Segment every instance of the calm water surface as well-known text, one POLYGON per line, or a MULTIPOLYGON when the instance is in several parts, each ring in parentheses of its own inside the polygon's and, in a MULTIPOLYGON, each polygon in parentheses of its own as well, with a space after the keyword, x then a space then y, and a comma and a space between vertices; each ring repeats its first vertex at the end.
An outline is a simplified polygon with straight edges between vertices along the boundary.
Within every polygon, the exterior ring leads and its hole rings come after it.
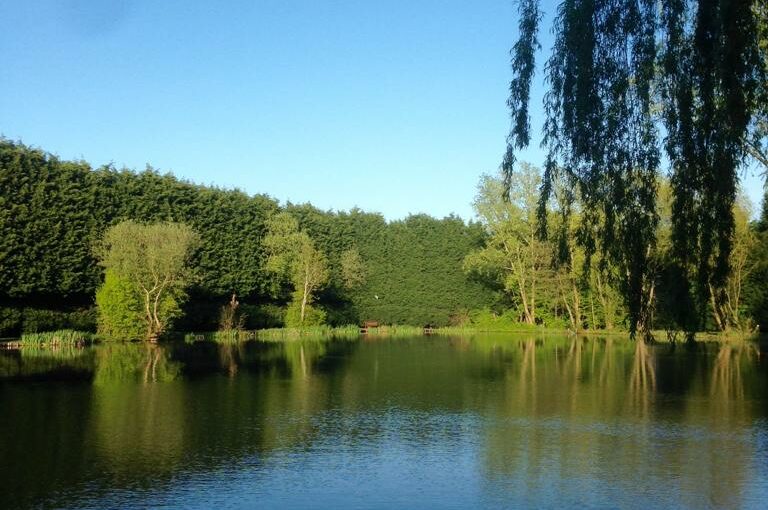
POLYGON ((768 350, 755 344, 702 345, 695 351, 663 345, 651 347, 622 340, 539 338, 506 335, 463 338, 422 337, 396 340, 220 344, 115 345, 56 351, 0 351, 0 507, 7 508, 523 508, 527 507, 632 508, 765 508, 768 494, 768 350))

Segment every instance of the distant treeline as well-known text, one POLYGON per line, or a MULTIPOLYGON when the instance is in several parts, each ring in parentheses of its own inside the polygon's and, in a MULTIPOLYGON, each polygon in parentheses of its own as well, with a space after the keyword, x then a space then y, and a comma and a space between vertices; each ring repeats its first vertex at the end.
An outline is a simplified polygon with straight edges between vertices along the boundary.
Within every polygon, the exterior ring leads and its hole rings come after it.
POLYGON ((0 139, 0 337, 22 332, 69 327, 86 328, 95 326, 94 295, 103 278, 103 268, 96 263, 93 247, 108 227, 128 218, 141 222, 170 221, 187 223, 200 235, 201 243, 193 258, 198 277, 190 293, 186 316, 177 328, 205 330, 216 329, 220 310, 234 292, 243 305, 249 328, 279 326, 291 292, 265 270, 266 253, 263 244, 268 219, 282 210, 291 213, 333 263, 346 249, 357 249, 365 266, 365 282, 352 290, 342 286, 337 264, 331 264, 330 284, 320 293, 317 304, 325 308, 331 325, 355 323, 367 319, 396 324, 448 324, 468 311, 491 307, 500 294, 463 273, 462 262, 466 255, 484 245, 487 236, 481 225, 452 216, 441 219, 416 214, 400 221, 387 222, 380 214, 359 211, 326 212, 309 205, 280 204, 271 197, 193 184, 149 168, 139 173, 107 166, 94 169, 84 161, 63 161, 41 150, 0 139))

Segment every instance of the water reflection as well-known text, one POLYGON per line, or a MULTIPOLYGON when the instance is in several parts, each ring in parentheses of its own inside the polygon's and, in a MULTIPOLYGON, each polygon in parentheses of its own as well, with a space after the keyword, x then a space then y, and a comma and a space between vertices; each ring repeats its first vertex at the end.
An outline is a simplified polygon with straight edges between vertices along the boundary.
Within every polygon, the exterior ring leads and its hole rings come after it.
POLYGON ((640 415, 647 417, 650 410, 651 400, 656 390, 656 375, 655 360, 650 351, 650 347, 645 342, 639 341, 635 343, 635 350, 633 360, 632 372, 630 378, 630 405, 634 407, 640 415))
POLYGON ((105 385, 129 381, 136 381, 144 384, 174 380, 180 375, 183 363, 169 359, 169 348, 161 345, 153 344, 108 344, 96 349, 93 381, 95 385, 105 385))
POLYGON ((741 343, 705 345, 695 352, 609 338, 543 338, 484 335, 467 338, 419 338, 364 342, 310 341, 275 343, 111 344, 85 349, 0 352, 0 402, 5 410, 0 421, 0 441, 0 476, 12 481, 15 490, 0 492, 0 507, 55 506, 203 506, 202 494, 211 488, 242 501, 242 505, 355 507, 351 494, 390 498, 409 497, 407 506, 554 506, 567 496, 573 504, 605 506, 744 506, 768 496, 767 435, 768 368, 757 344, 741 343), (286 480, 298 480, 312 490, 284 492, 286 480), (234 486, 237 472, 259 483, 234 486), (424 487, 441 487, 434 495, 424 487))

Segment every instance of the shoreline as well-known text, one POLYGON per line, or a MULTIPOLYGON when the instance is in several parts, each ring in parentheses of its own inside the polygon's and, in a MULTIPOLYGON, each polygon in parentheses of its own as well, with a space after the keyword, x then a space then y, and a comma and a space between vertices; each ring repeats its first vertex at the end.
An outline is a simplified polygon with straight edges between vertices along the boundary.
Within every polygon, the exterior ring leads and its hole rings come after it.
MULTIPOLYGON (((278 328, 255 330, 243 330, 200 332, 174 332, 159 343, 183 342, 187 343, 206 342, 220 343, 253 341, 276 342, 287 342, 299 340, 360 340, 378 338, 391 338, 443 336, 508 335, 530 335, 538 337, 549 337, 553 336, 591 338, 620 338, 631 342, 629 332, 622 330, 585 330, 577 332, 568 329, 548 328, 535 328, 493 329, 469 327, 456 327, 426 328, 410 326, 383 326, 365 329, 358 326, 342 326, 338 327, 319 326, 303 328, 278 328)), ((27 335, 32 338, 26 341, 24 337, 18 338, 0 338, 0 350, 11 350, 37 348, 83 347, 98 344, 121 343, 151 343, 138 340, 128 341, 110 340, 93 333, 66 331, 67 341, 56 337, 63 332, 54 331, 27 335)), ((722 343, 747 341, 758 342, 768 341, 768 335, 756 333, 749 334, 732 332, 698 332, 695 339, 696 342, 715 342, 722 343)), ((654 343, 665 344, 673 343, 668 333, 662 330, 652 331, 654 343)), ((685 344, 685 335, 681 332, 675 332, 678 339, 676 343, 685 344)))

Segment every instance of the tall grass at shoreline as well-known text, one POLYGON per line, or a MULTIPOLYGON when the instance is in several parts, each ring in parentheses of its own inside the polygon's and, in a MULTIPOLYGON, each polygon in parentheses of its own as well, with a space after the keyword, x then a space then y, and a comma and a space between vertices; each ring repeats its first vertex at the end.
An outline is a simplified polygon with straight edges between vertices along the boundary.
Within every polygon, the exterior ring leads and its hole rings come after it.
POLYGON ((22 334, 17 343, 23 347, 35 346, 36 347, 48 347, 70 345, 83 345, 91 343, 95 337, 92 333, 66 329, 54 331, 22 334))
MULTIPOLYGON (((514 328, 499 328, 468 326, 452 326, 429 329, 419 327, 394 325, 363 329, 356 325, 338 326, 315 326, 303 328, 277 328, 248 331, 224 331, 200 333, 189 333, 184 336, 186 342, 205 341, 224 343, 250 340, 271 341, 288 341, 325 339, 354 340, 364 338, 401 338, 419 336, 472 336, 480 334, 531 334, 539 336, 619 337, 629 339, 629 332, 620 329, 608 330, 583 330, 576 333, 571 330, 522 325, 514 328)), ((698 341, 766 340, 765 336, 738 334, 736 332, 724 333, 700 332, 696 337, 698 341)), ((654 331, 654 337, 658 343, 669 343, 671 339, 666 331, 654 331)), ((681 341, 682 336, 677 335, 677 342, 681 341)))
MULTIPOLYGON (((514 328, 487 328, 472 326, 460 326, 426 329, 419 327, 394 325, 363 329, 355 325, 337 327, 325 326, 315 326, 303 328, 277 328, 258 330, 240 330, 205 332, 200 333, 192 332, 184 334, 183 339, 186 343, 200 342, 235 343, 253 340, 272 342, 307 340, 350 340, 383 338, 404 338, 418 336, 457 336, 468 337, 487 334, 524 334, 540 336, 619 337, 629 339, 629 333, 620 329, 612 330, 584 330, 577 333, 567 330, 528 326, 514 328)), ((23 334, 20 339, 3 342, 0 346, 7 348, 44 349, 60 347, 80 347, 107 340, 92 333, 73 330, 59 330, 55 331, 23 334)), ((708 332, 701 332, 696 335, 697 341, 709 342, 762 341, 768 340, 765 334, 746 334, 733 331, 724 333, 708 332)), ((675 338, 678 343, 683 341, 683 335, 671 336, 665 331, 653 331, 655 340, 660 343, 669 343, 675 338)))
MULTIPOLYGON (((424 335, 424 328, 411 326, 382 326, 365 330, 355 325, 337 327, 325 326, 314 326, 302 328, 276 328, 251 331, 223 331, 199 333, 187 333, 184 338, 186 342, 205 341, 210 341, 222 343, 250 340, 273 341, 288 341, 304 339, 342 339, 353 340, 364 337, 380 337, 392 338, 424 335)), ((436 329, 431 331, 437 333, 441 331, 436 329)))

